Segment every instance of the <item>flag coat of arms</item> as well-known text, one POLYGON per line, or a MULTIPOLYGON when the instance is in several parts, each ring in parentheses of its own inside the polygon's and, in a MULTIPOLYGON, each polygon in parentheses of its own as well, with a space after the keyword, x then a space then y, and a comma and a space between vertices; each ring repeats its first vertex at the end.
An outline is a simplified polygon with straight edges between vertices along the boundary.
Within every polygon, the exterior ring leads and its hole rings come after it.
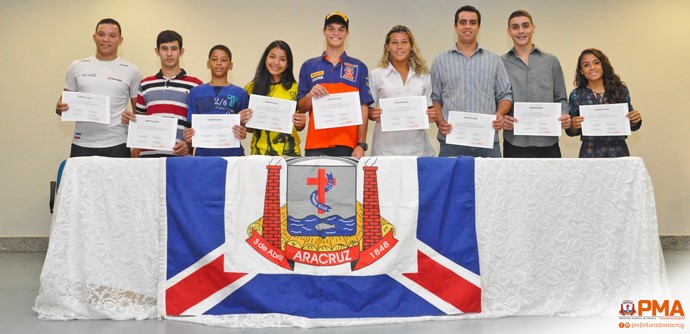
POLYGON ((166 222, 161 228, 163 240, 158 305, 160 315, 180 315, 277 314, 318 319, 440 316, 481 311, 480 273, 475 227, 474 160, 470 158, 373 157, 356 160, 348 158, 293 158, 253 156, 241 158, 176 158, 166 160, 166 222))

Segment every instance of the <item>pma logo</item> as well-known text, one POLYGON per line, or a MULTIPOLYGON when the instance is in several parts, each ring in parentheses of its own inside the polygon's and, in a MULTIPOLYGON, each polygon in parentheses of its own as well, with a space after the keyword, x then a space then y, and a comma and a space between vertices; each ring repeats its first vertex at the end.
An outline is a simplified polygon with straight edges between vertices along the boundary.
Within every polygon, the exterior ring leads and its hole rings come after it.
POLYGON ((639 300, 636 305, 632 300, 624 300, 621 304, 619 314, 622 316, 632 316, 636 315, 642 317, 659 317, 684 318, 684 311, 681 302, 678 300, 639 300))
POLYGON ((634 301, 630 300, 624 300, 621 304, 619 314, 622 316, 633 316, 636 314, 634 301))
POLYGON ((645 313, 651 313, 651 316, 678 317, 684 317, 684 311, 681 302, 678 300, 669 301, 671 300, 638 300, 638 311, 640 316, 649 316, 645 313))

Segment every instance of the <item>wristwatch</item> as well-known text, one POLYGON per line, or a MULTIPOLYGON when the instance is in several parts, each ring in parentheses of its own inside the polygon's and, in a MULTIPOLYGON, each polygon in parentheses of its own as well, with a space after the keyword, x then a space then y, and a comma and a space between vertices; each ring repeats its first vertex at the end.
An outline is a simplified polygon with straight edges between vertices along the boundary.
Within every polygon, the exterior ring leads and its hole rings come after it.
POLYGON ((366 152, 368 148, 368 144, 365 142, 358 142, 356 146, 362 147, 365 152, 366 152))

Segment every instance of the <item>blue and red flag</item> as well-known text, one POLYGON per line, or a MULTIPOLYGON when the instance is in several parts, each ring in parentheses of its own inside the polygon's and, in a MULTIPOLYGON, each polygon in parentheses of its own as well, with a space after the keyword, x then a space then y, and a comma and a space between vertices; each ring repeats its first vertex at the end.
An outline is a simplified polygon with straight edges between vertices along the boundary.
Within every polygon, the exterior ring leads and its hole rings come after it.
POLYGON ((159 313, 165 315, 280 314, 317 319, 419 317, 481 312, 480 272, 475 227, 474 160, 470 158, 450 158, 376 157, 354 160, 343 158, 301 158, 290 160, 272 157, 214 158, 167 158, 166 181, 167 224, 162 227, 166 249, 159 290, 159 313))

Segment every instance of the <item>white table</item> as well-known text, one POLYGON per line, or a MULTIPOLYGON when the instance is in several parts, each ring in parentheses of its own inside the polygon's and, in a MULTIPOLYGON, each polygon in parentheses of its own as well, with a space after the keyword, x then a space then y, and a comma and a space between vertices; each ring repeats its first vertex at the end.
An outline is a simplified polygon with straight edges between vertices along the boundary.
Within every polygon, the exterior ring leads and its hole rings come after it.
MULTIPOLYGON (((562 315, 577 316, 599 314, 614 315, 622 300, 667 297, 669 293, 665 267, 659 239, 653 188, 643 160, 639 158, 612 159, 476 159, 475 168, 477 238, 479 246, 482 292, 482 314, 459 316, 475 318, 534 315, 562 315)), ((41 288, 34 307, 41 319, 143 319, 156 317, 157 286, 159 278, 159 225, 164 208, 165 159, 131 159, 77 158, 68 160, 63 176, 51 230, 49 247, 41 277, 41 288)), ((244 320, 234 317, 200 318, 186 320, 235 326, 248 323, 244 320)), ((324 323, 293 323, 298 326, 343 325, 336 320, 324 323)), ((263 325, 284 323, 285 319, 277 317, 273 319, 261 319, 263 325)))

